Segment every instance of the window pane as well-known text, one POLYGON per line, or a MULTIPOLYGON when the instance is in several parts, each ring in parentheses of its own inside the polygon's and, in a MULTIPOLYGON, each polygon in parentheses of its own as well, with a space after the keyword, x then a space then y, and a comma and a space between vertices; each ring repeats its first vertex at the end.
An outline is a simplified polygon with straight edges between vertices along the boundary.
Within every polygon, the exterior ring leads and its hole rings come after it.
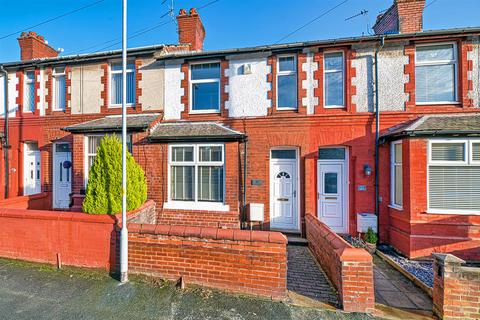
POLYGON ((402 163, 402 144, 400 143, 396 143, 398 144, 394 144, 394 159, 395 163, 402 163))
POLYGON ((272 149, 271 154, 272 159, 296 159, 296 150, 273 150, 272 149))
POLYGON ((66 100, 66 87, 65 76, 56 76, 55 79, 55 96, 56 102, 55 100, 56 108, 62 110, 66 109, 65 108, 66 100))
POLYGON ((419 102, 432 102, 455 101, 455 65, 451 64, 446 65, 438 65, 416 66, 416 100, 419 102))
POLYGON ((331 53, 325 54, 325 70, 327 71, 332 70, 343 71, 343 55, 340 51, 339 53, 331 53))
POLYGON ((58 152, 70 152, 70 144, 67 144, 63 143, 61 144, 55 144, 55 151, 58 152))
POLYGON ((193 147, 172 147, 172 156, 171 161, 179 162, 192 161, 193 161, 193 157, 194 149, 193 147))
MULTIPOLYGON (((122 104, 122 78, 123 78, 121 73, 115 73, 111 75, 111 104, 122 104)), ((135 75, 132 71, 127 74, 127 103, 130 104, 134 103, 135 99, 135 75)))
POLYGON ((280 57, 279 60, 279 72, 288 71, 296 71, 295 60, 296 59, 292 56, 288 57, 280 57))
POLYGON ((403 183, 402 170, 402 166, 400 165, 396 165, 394 169, 395 190, 394 197, 394 204, 399 205, 403 205, 403 183))
POLYGON ((345 149, 343 148, 321 148, 318 153, 320 154, 318 156, 320 160, 322 160, 341 159, 341 160, 345 159, 345 149))
POLYGON ((24 110, 34 112, 35 108, 35 89, 34 82, 35 76, 34 72, 27 72, 26 75, 25 86, 26 84, 25 93, 24 110))
POLYGON ((464 161, 465 145, 464 143, 432 143, 431 148, 431 154, 432 152, 431 159, 434 161, 464 161))
POLYGON ((335 172, 331 172, 329 173, 325 173, 324 178, 324 193, 331 194, 335 194, 338 192, 337 183, 337 178, 338 180, 337 173, 335 172))
POLYGON ((191 65, 191 74, 192 72, 191 79, 194 80, 215 79, 220 79, 220 64, 218 63, 208 63, 206 64, 199 64, 191 65))
POLYGON ((88 153, 91 154, 96 154, 98 146, 99 146, 101 141, 103 138, 103 136, 92 136, 88 137, 88 153))
POLYGON ((447 45, 425 46, 420 46, 416 47, 416 56, 417 62, 437 61, 454 60, 454 50, 452 44, 445 44, 447 45))
POLYGON ((194 166, 171 166, 171 200, 188 201, 194 201, 194 166))
POLYGON ((455 167, 449 166, 429 166, 429 207, 435 209, 480 210, 480 167, 470 166, 455 167))
POLYGON ((198 201, 223 202, 223 167, 217 166, 199 166, 198 169, 198 201))
POLYGON ((344 88, 343 83, 343 72, 335 72, 333 73, 325 73, 325 100, 326 100, 325 104, 328 106, 344 106, 343 96, 343 92, 344 88))
MULTIPOLYGON (((111 66, 111 70, 114 71, 122 71, 122 63, 120 62, 116 62, 118 63, 112 63, 111 66)), ((127 70, 133 71, 135 67, 134 64, 135 63, 127 63, 127 70)))
POLYGON ((297 78, 295 74, 289 75, 278 76, 278 108, 297 108, 297 78))
POLYGON ((472 160, 475 161, 480 161, 480 143, 472 143, 472 160))
POLYGON ((199 160, 203 162, 222 161, 222 147, 218 146, 209 146, 205 147, 200 147, 200 155, 199 160))
POLYGON ((197 83, 193 84, 193 101, 192 110, 219 110, 219 92, 220 90, 218 81, 212 83, 197 83))

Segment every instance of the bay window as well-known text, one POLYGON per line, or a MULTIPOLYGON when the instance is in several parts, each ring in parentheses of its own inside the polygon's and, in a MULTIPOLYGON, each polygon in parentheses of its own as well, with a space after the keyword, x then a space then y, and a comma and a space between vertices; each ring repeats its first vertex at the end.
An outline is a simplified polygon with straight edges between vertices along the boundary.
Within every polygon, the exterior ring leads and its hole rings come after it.
POLYGON ((211 145, 209 144, 193 144, 191 145, 169 145, 169 202, 189 202, 200 205, 205 205, 217 203, 222 205, 224 201, 224 146, 220 144, 211 145))
POLYGON ((344 91, 345 87, 344 82, 344 56, 343 52, 333 52, 329 53, 325 53, 324 58, 324 81, 325 103, 325 108, 342 108, 345 106, 344 99, 344 91))
POLYGON ((402 145, 401 141, 396 141, 391 144, 391 206, 401 208, 403 205, 403 176, 402 153, 402 145))
POLYGON ((430 140, 429 145, 428 174, 428 212, 437 213, 480 214, 480 140, 430 140))
POLYGON ((416 100, 418 104, 445 103, 453 103, 457 102, 457 69, 458 62, 456 46, 453 42, 448 44, 428 45, 420 45, 416 47, 415 70, 416 94, 416 100))
POLYGON ((53 93, 54 91, 53 100, 53 110, 64 111, 66 104, 66 76, 64 67, 58 67, 53 69, 53 87, 54 85, 53 93))
POLYGON ((34 71, 28 71, 25 75, 25 79, 24 83, 25 87, 24 98, 24 102, 23 111, 26 112, 34 112, 35 110, 35 75, 34 71))
POLYGON ((288 56, 281 56, 278 58, 277 71, 277 109, 297 109, 297 69, 296 56, 292 55, 288 56))
POLYGON ((191 70, 190 88, 191 96, 191 111, 199 113, 220 112, 220 63, 204 63, 202 64, 192 64, 190 68, 191 70))
MULTIPOLYGON (((116 62, 110 64, 110 106, 120 106, 122 103, 122 62, 116 62)), ((126 98, 127 104, 135 104, 135 66, 133 62, 128 62, 127 64, 126 73, 127 83, 126 98)))

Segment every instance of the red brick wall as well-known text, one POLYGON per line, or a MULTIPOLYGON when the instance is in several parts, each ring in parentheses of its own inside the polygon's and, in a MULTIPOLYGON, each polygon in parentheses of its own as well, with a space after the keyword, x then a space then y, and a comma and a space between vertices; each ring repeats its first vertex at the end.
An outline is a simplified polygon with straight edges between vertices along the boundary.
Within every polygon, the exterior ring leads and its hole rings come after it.
POLYGON ((423 12, 425 5, 425 0, 395 0, 394 4, 379 18, 373 28, 376 34, 392 33, 410 33, 422 31, 423 25, 423 12))
POLYGON ((480 268, 462 266, 464 261, 452 255, 445 255, 435 255, 434 264, 433 310, 436 315, 441 319, 447 320, 454 319, 480 319, 480 268))
MULTIPOLYGON (((382 206, 382 214, 388 215, 388 242, 408 257, 413 258, 426 257, 436 252, 442 252, 455 254, 463 259, 480 261, 480 216, 476 215, 444 214, 427 213, 427 139, 407 139, 402 141, 403 155, 403 210, 386 207, 390 202, 390 192, 389 188, 390 174, 390 164, 383 163, 385 178, 382 189, 382 195, 385 200, 382 206)), ((390 147, 386 145, 384 155, 389 155, 390 147)), ((381 237, 385 236, 386 230, 381 230, 381 237)))
POLYGON ((31 60, 41 58, 49 58, 58 56, 58 52, 54 48, 47 44, 42 36, 38 35, 34 32, 23 32, 18 39, 19 44, 21 53, 21 60, 31 60))
POLYGON ((285 236, 279 233, 271 232, 192 227, 157 225, 149 225, 129 224, 129 267, 131 272, 156 276, 172 280, 178 280, 181 276, 187 284, 191 283, 243 293, 265 296, 277 299, 282 299, 286 297, 286 282, 287 262, 286 247, 287 241, 285 236))
POLYGON ((363 249, 354 248, 315 217, 309 214, 306 215, 307 237, 309 243, 309 247, 331 281, 338 290, 344 311, 355 312, 373 312, 375 305, 373 273, 372 257, 363 249))
POLYGON ((200 51, 203 49, 203 44, 205 36, 205 30, 202 22, 200 17, 197 12, 196 9, 192 8, 188 15, 184 9, 181 9, 179 15, 177 16, 179 39, 179 45, 189 45, 189 50, 200 51))

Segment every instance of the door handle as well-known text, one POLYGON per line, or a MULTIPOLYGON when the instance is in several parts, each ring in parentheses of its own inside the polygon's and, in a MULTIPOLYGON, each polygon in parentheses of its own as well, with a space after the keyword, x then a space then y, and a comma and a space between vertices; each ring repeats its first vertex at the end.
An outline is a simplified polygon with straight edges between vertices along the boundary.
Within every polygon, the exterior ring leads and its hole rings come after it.
POLYGON ((337 197, 325 197, 325 200, 337 200, 337 197))
POLYGON ((278 201, 287 201, 290 199, 286 198, 277 198, 278 201))

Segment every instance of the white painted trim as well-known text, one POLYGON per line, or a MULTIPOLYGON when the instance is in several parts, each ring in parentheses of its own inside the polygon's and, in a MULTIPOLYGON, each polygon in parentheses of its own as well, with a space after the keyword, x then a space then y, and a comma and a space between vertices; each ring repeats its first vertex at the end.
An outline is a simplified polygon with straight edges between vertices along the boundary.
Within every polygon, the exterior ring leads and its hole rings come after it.
POLYGON ((278 228, 272 227, 271 219, 273 212, 273 177, 273 168, 272 163, 281 163, 296 162, 296 186, 295 195, 296 201, 295 205, 296 223, 296 229, 289 229, 289 231, 296 232, 301 232, 300 202, 301 194, 300 184, 301 180, 300 173, 300 153, 298 147, 286 146, 281 146, 277 147, 272 147, 269 152, 269 159, 270 157, 269 166, 269 211, 270 223, 271 229, 280 230, 288 230, 284 228, 278 228), (296 154, 295 159, 272 159, 271 152, 272 154, 272 150, 295 150, 296 154))
POLYGON ((349 174, 350 170, 349 165, 350 164, 349 157, 349 151, 348 147, 342 146, 328 146, 328 148, 343 148, 345 151, 345 159, 341 160, 341 159, 336 160, 334 159, 323 160, 317 159, 317 192, 316 196, 317 206, 317 211, 316 215, 319 219, 320 208, 319 203, 319 193, 321 180, 319 176, 320 172, 320 165, 325 164, 342 164, 342 172, 344 181, 343 210, 343 216, 344 228, 343 232, 336 232, 339 233, 349 233, 350 231, 349 220, 350 222, 350 209, 349 205, 350 203, 349 199, 350 195, 350 178, 349 174))
MULTIPOLYGON (((416 44, 415 47, 414 65, 415 69, 414 71, 416 76, 416 66, 422 66, 449 65, 454 64, 454 97, 455 101, 436 101, 420 102, 416 102, 416 105, 421 105, 444 104, 460 104, 459 97, 459 83, 458 78, 459 70, 458 47, 456 42, 448 42, 426 43, 416 44), (417 47, 431 47, 439 46, 443 45, 453 45, 454 60, 439 60, 431 62, 417 62, 417 47)), ((415 86, 415 91, 417 90, 415 86)))
POLYGON ((221 85, 222 71, 221 73, 222 68, 220 60, 213 60, 211 61, 203 61, 191 62, 188 67, 189 67, 189 76, 188 83, 189 89, 188 87, 189 93, 189 107, 188 105, 189 114, 202 114, 221 113, 221 85), (218 108, 214 109, 198 110, 193 110, 193 83, 218 83, 219 90, 218 91, 218 108), (217 80, 216 78, 196 80, 192 80, 192 72, 191 67, 192 65, 211 64, 216 64, 217 62, 219 65, 219 77, 217 80))
POLYGON ((342 50, 333 50, 329 51, 325 51, 323 55, 323 107, 327 109, 344 108, 346 108, 346 79, 345 52, 342 50), (328 73, 332 73, 337 72, 339 71, 326 71, 325 64, 325 56, 328 54, 333 54, 336 53, 342 53, 342 79, 343 105, 327 105, 326 102, 326 86, 325 75, 328 73))
POLYGON ((276 64, 276 91, 275 89, 276 95, 276 109, 280 111, 287 110, 297 110, 298 108, 298 68, 297 55, 295 54, 279 54, 281 55, 277 55, 276 64), (282 107, 279 105, 278 94, 279 90, 278 87, 278 80, 279 76, 287 76, 290 75, 295 75, 296 79, 295 86, 295 107, 282 107), (289 57, 293 57, 294 61, 295 71, 280 71, 280 58, 286 58, 289 57))
POLYGON ((402 142, 403 141, 399 140, 397 141, 393 141, 390 145, 390 205, 388 205, 392 208, 398 209, 399 210, 403 210, 403 147, 402 142), (396 204, 395 201, 395 188, 396 184, 395 173, 395 146, 399 144, 402 145, 402 160, 400 164, 402 168, 402 204, 396 204))

